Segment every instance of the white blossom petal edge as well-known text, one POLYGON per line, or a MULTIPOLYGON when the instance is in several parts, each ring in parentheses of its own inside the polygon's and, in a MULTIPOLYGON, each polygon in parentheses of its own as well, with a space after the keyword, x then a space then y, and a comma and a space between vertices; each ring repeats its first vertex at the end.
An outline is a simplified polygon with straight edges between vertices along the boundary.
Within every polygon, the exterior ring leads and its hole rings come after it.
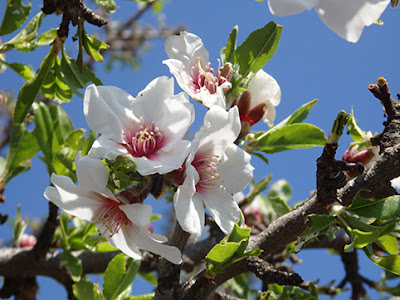
POLYGON ((154 235, 157 239, 153 238, 153 234, 149 232, 148 227, 152 213, 152 208, 149 204, 135 203, 126 203, 126 200, 118 197, 111 192, 106 186, 108 175, 108 171, 104 164, 99 160, 88 156, 81 157, 80 151, 75 157, 75 161, 79 186, 75 185, 70 178, 62 175, 57 175, 53 173, 51 177, 51 183, 55 186, 50 186, 46 188, 44 195, 47 199, 68 213, 83 220, 96 223, 98 229, 111 245, 118 248, 127 255, 135 259, 141 259, 141 254, 139 248, 149 251, 162 256, 171 262, 177 264, 181 263, 181 254, 178 248, 166 245, 160 244, 159 240, 166 241, 166 238, 154 235))
POLYGON ((276 80, 271 76, 263 70, 259 70, 249 82, 247 90, 250 94, 250 104, 249 111, 261 104, 265 104, 265 112, 263 117, 263 121, 268 124, 272 125, 275 118, 275 107, 280 104, 281 96, 281 91, 279 86, 276 80))
POLYGON ((233 107, 229 112, 217 106, 212 106, 205 116, 203 126, 197 134, 192 144, 191 151, 183 168, 183 182, 178 188, 174 196, 174 203, 177 219, 184 230, 191 233, 191 240, 195 241, 199 239, 203 230, 205 207, 209 211, 222 231, 227 235, 232 229, 234 224, 241 219, 241 212, 232 195, 241 191, 248 185, 253 176, 253 168, 250 163, 250 155, 245 152, 234 143, 240 132, 240 121, 237 106, 233 107))
POLYGON ((269 0, 268 2, 269 8, 272 14, 280 16, 285 16, 299 13, 304 10, 309 10, 314 7, 323 22, 332 30, 340 36, 350 42, 356 43, 359 39, 365 26, 369 26, 379 19, 381 15, 386 8, 390 1, 388 0, 269 0))
POLYGON ((232 68, 230 63, 218 69, 217 74, 215 74, 214 69, 210 68, 209 53, 205 48, 201 39, 194 34, 182 31, 179 36, 173 35, 167 38, 165 44, 165 50, 169 59, 162 62, 169 67, 170 72, 174 75, 180 87, 194 100, 202 103, 208 108, 213 105, 217 105, 226 108, 224 93, 231 88, 230 80, 232 73, 232 68))
POLYGON ((172 78, 160 77, 154 80, 134 98, 123 90, 112 86, 99 86, 91 85, 86 89, 84 99, 84 113, 89 127, 94 131, 102 134, 94 143, 89 154, 91 156, 105 157, 112 160, 119 155, 132 155, 139 173, 143 175, 148 175, 156 173, 165 174, 180 167, 188 154, 190 147, 190 141, 182 140, 187 130, 194 120, 194 114, 193 105, 189 103, 188 97, 184 92, 174 96, 174 83, 172 78))

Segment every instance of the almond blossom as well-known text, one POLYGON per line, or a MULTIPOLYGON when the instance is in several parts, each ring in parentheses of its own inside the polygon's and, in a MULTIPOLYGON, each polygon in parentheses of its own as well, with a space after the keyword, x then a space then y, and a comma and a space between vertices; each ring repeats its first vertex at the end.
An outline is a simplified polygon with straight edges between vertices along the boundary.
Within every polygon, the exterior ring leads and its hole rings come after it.
POLYGON ((365 26, 369 26, 378 20, 390 1, 388 0, 268 0, 269 8, 272 14, 279 16, 285 16, 299 13, 305 10, 310 10, 314 8, 319 16, 326 25, 340 36, 350 42, 356 43, 358 41, 365 26))
POLYGON ((209 53, 205 48, 201 39, 194 34, 183 31, 179 36, 175 35, 168 37, 165 43, 165 50, 169 59, 162 62, 169 67, 170 72, 174 75, 180 87, 189 94, 190 97, 209 108, 213 105, 217 105, 225 108, 225 98, 224 93, 228 91, 231 87, 230 81, 232 74, 232 67, 230 63, 220 66, 216 72, 210 66, 209 57, 209 53))
POLYGON ((264 71, 263 70, 259 70, 250 81, 247 88, 247 91, 242 94, 238 101, 233 104, 238 105, 239 109, 240 120, 243 122, 248 122, 251 127, 260 120, 263 119, 265 123, 272 125, 275 118, 275 106, 279 105, 281 98, 281 91, 279 86, 275 79, 264 71))
POLYGON ((149 232, 148 228, 152 214, 152 208, 149 204, 135 203, 131 203, 125 198, 121 196, 113 194, 106 186, 108 180, 109 174, 106 167, 100 160, 87 156, 82 157, 79 151, 75 158, 76 169, 79 185, 75 185, 69 177, 53 174, 51 176, 51 183, 55 186, 50 186, 45 190, 44 195, 47 199, 68 213, 81 219, 86 221, 95 223, 99 231, 108 241, 112 246, 118 248, 127 255, 135 259, 141 259, 141 254, 139 248, 161 255, 173 263, 178 264, 181 262, 181 254, 177 247, 160 244, 168 240, 163 236, 149 232))
POLYGON ((86 89, 84 99, 84 113, 88 124, 91 129, 101 135, 94 143, 89 155, 103 157, 113 160, 119 155, 131 154, 141 175, 148 175, 156 173, 165 174, 180 167, 188 154, 190 147, 190 142, 182 139, 194 119, 193 105, 189 103, 188 97, 184 92, 174 96, 174 83, 172 78, 160 77, 154 80, 134 98, 120 88, 111 86, 99 86, 91 85, 86 89))
POLYGON ((252 178, 253 168, 250 163, 250 155, 245 152, 234 143, 240 131, 240 121, 237 107, 233 107, 229 112, 218 106, 212 106, 206 114, 204 120, 204 124, 193 140, 190 153, 183 167, 171 174, 176 183, 180 184, 174 196, 174 203, 177 219, 184 230, 192 234, 191 239, 195 241, 199 239, 204 226, 205 207, 207 209, 223 232, 227 235, 232 229, 234 224, 241 219, 241 212, 232 195, 241 191, 248 185, 252 178))

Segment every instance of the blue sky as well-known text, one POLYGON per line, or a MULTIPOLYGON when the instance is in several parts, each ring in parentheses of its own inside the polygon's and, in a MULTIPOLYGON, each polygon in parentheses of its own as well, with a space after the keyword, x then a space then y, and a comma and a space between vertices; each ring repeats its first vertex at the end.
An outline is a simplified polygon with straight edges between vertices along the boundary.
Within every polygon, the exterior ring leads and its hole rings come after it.
MULTIPOLYGON (((220 49, 225 46, 228 35, 235 25, 239 26, 239 44, 253 31, 263 26, 271 20, 283 26, 281 42, 275 55, 263 69, 276 79, 282 90, 281 104, 276 108, 276 123, 282 120, 303 104, 313 99, 319 99, 306 121, 315 125, 328 132, 337 113, 342 109, 348 112, 353 108, 361 129, 378 132, 383 129, 383 111, 381 105, 367 89, 380 75, 386 78, 394 96, 400 89, 399 56, 400 42, 398 9, 388 8, 381 17, 384 26, 373 25, 365 29, 357 45, 347 42, 328 29, 313 10, 289 17, 276 17, 271 15, 265 2, 242 0, 196 1, 172 0, 165 5, 165 22, 169 25, 185 24, 189 31, 201 37, 210 54, 211 65, 217 67, 220 49)), ((269 166, 253 157, 252 163, 256 168, 256 180, 272 173, 274 181, 285 177, 293 189, 292 203, 305 200, 315 187, 315 165, 322 148, 294 150, 268 156, 269 166)), ((44 218, 47 211, 47 201, 42 195, 49 182, 44 165, 36 158, 30 171, 12 180, 6 188, 6 203, 1 205, 1 212, 13 215, 19 202, 23 217, 44 218)), ((139 71, 134 72, 128 68, 117 67, 110 73, 101 64, 96 65, 97 75, 105 85, 114 85, 124 89, 134 96, 156 77, 164 75, 170 76, 168 69, 161 61, 167 58, 162 40, 151 42, 151 50, 143 55, 139 71)), ((320 283, 327 283, 335 278, 339 283, 344 273, 338 256, 327 255, 327 251, 315 251, 305 250, 299 254, 304 263, 296 268, 306 281, 320 279, 320 283)), ((9 62, 20 61, 31 64, 37 68, 49 47, 43 47, 31 53, 10 52, 6 57, 9 62)), ((82 99, 75 97, 63 107, 71 116, 75 126, 87 128, 82 109, 82 99)), ((0 89, 18 91, 24 82, 12 70, 0 75, 0 89)), ((42 283, 39 299, 52 299, 56 292, 64 293, 63 289, 49 279, 41 279, 42 283)), ((120 7, 111 19, 125 18, 135 11, 137 3, 127 0, 115 0, 120 7)), ((362 274, 375 280, 380 278, 380 270, 363 257, 360 263, 362 274)), ((40 32, 58 26, 61 17, 47 16, 40 32)), ((350 139, 344 135, 339 144, 338 159, 348 146, 350 139)), ((200 112, 196 117, 195 126, 201 124, 204 111, 199 104, 195 106, 200 112)), ((10 240, 11 232, 3 226, 0 235, 1 240, 10 240)), ((156 17, 148 12, 143 19, 156 24, 156 17)), ((158 201, 155 210, 161 213, 169 209, 158 201)), ((135 295, 149 290, 142 290, 142 285, 136 284, 135 295)), ((35 1, 32 10, 36 14, 40 8, 35 1)), ((266 125, 257 125, 256 130, 267 129, 266 125)), ((71 53, 75 53, 73 44, 69 44, 71 53)), ((349 298, 348 292, 342 299, 349 298)), ((181 91, 176 84, 176 92, 181 91)), ((72 36, 76 29, 71 29, 72 36)))

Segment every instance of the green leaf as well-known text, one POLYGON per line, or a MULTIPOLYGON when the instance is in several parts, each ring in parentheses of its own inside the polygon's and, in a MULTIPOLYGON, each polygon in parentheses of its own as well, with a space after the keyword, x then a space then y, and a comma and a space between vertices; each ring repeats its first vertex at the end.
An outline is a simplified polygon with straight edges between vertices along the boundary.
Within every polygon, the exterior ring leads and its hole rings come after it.
POLYGON ((154 298, 155 297, 155 293, 149 293, 147 294, 135 296, 130 296, 122 300, 150 300, 154 298))
POLYGON ((51 169, 52 155, 53 157, 52 151, 53 125, 53 121, 48 108, 44 103, 33 103, 33 110, 35 118, 35 128, 33 133, 37 140, 39 146, 42 151, 44 156, 44 160, 48 167, 49 172, 51 175, 51 169))
POLYGON ((382 219, 382 220, 394 218, 398 217, 400 214, 400 196, 398 195, 393 196, 386 198, 378 200, 370 199, 363 199, 358 193, 353 201, 352 205, 345 209, 348 211, 363 217, 382 219))
POLYGON ((40 149, 35 137, 34 136, 32 132, 26 131, 23 136, 20 143, 17 151, 16 151, 14 160, 11 166, 11 169, 15 168, 20 165, 23 164, 27 164, 27 162, 30 166, 30 161, 36 154, 39 150, 40 149))
POLYGON ((0 190, 3 189, 6 183, 19 172, 14 173, 11 168, 17 156, 18 151, 25 132, 25 124, 17 124, 13 123, 11 127, 11 134, 9 148, 7 155, 6 161, 0 179, 0 190))
POLYGON ((398 247, 397 238, 393 236, 389 235, 384 235, 383 237, 382 235, 376 243, 385 251, 389 254, 396 255, 397 255, 398 251, 398 247))
POLYGON ((0 27, 0 36, 14 32, 16 30, 23 24, 30 12, 31 7, 30 2, 26 6, 22 4, 22 0, 7 0, 7 4, 5 12, 2 23, 0 27))
POLYGON ((350 115, 349 113, 349 117, 347 123, 347 128, 348 132, 354 141, 360 141, 368 139, 367 133, 362 130, 361 129, 358 125, 357 122, 356 118, 355 120, 353 109, 350 115))
POLYGON ((83 94, 78 91, 78 89, 84 89, 89 81, 97 85, 102 85, 102 83, 89 68, 82 64, 82 72, 78 69, 76 61, 66 55, 65 51, 62 51, 61 70, 68 82, 69 88, 71 89, 72 93, 77 95, 83 98, 83 94))
POLYGON ((78 282, 73 285, 73 293, 76 298, 80 300, 105 300, 105 298, 99 289, 98 285, 88 281, 86 279, 78 282))
POLYGON ((250 273, 245 273, 234 277, 229 280, 225 282, 224 286, 230 291, 232 291, 235 296, 240 298, 243 299, 249 299, 250 295, 249 281, 250 277, 250 273))
POLYGON ((236 63, 234 53, 236 49, 236 43, 238 32, 238 26, 235 26, 231 32, 228 39, 227 44, 224 50, 224 58, 225 56, 224 63, 229 62, 233 64, 236 63))
POLYGON ((305 229, 305 231, 301 234, 300 235, 292 251, 296 253, 300 251, 301 247, 310 240, 324 233, 328 230, 332 223, 334 219, 334 217, 329 215, 320 215, 312 214, 307 217, 311 219, 312 225, 312 226, 305 229))
POLYGON ((272 21, 263 27, 251 33, 245 41, 234 52, 236 60, 240 66, 239 73, 244 77, 250 74, 250 72, 256 73, 258 71, 267 63, 274 54, 279 44, 280 37, 282 30, 282 26, 277 25, 272 21))
POLYGON ((28 224, 26 220, 23 220, 21 216, 20 211, 21 206, 19 205, 18 204, 16 214, 14 219, 13 230, 13 234, 12 239, 13 243, 13 247, 19 247, 19 243, 21 236, 24 232, 28 224))
POLYGON ((64 249, 68 249, 69 248, 68 239, 68 230, 69 216, 66 212, 62 211, 60 215, 60 229, 61 233, 60 240, 62 244, 64 249))
POLYGON ((16 49, 25 52, 29 52, 35 49, 39 46, 36 38, 38 33, 37 32, 40 26, 44 16, 43 12, 40 12, 36 15, 35 15, 29 23, 13 38, 9 41, 5 43, 0 46, 0 52, 4 52, 12 49, 16 49))
POLYGON ((82 264, 80 260, 76 257, 68 250, 64 250, 62 254, 61 255, 61 261, 65 267, 66 267, 70 274, 73 281, 77 282, 80 280, 82 273, 82 264))
POLYGON ((56 53, 54 52, 53 47, 43 61, 35 77, 25 83, 19 93, 14 112, 13 117, 13 122, 19 124, 23 122, 36 97, 38 94, 43 83, 46 78, 49 71, 56 57, 56 53))
POLYGON ((233 229, 227 240, 226 236, 223 240, 222 240, 216 245, 212 248, 205 258, 205 260, 208 264, 207 269, 207 274, 215 275, 222 272, 228 266, 246 257, 251 256, 258 256, 263 251, 259 249, 255 249, 249 252, 245 252, 249 239, 251 228, 242 228, 235 224, 233 229))
POLYGON ((83 30, 82 39, 82 43, 84 48, 87 53, 87 54, 92 56, 95 61, 102 62, 103 58, 99 51, 102 49, 108 49, 109 47, 108 45, 88 34, 84 31, 83 30))
POLYGON ((62 102, 69 101, 72 97, 72 93, 71 89, 67 83, 65 76, 61 71, 61 64, 60 60, 57 55, 42 85, 41 91, 46 98, 52 99, 58 102, 62 102))
POLYGON ((297 123, 293 124, 287 125, 272 132, 268 131, 260 136, 249 145, 250 149, 253 151, 262 151, 268 153, 274 153, 292 149, 311 148, 317 146, 324 146, 326 142, 326 138, 323 131, 317 127, 310 124, 297 123))
POLYGON ((368 258, 374 263, 380 267, 384 269, 397 275, 400 275, 400 256, 398 255, 391 255, 380 257, 374 254, 372 250, 371 246, 370 246, 363 248, 363 249, 368 258))
POLYGON ((305 120, 309 113, 311 109, 318 101, 318 99, 315 99, 311 101, 307 103, 306 103, 299 108, 292 114, 278 124, 271 128, 268 132, 271 132, 281 128, 287 125, 298 123, 300 123, 304 120, 305 120))
POLYGON ((3 64, 6 66, 10 67, 13 70, 26 80, 31 80, 35 75, 35 73, 32 67, 32 66, 19 63, 8 63, 4 61, 0 60, 0 65, 3 64))
POLYGON ((119 254, 112 259, 109 264, 105 272, 104 278, 103 291, 104 294, 107 299, 121 299, 129 295, 131 290, 131 286, 138 270, 140 265, 140 261, 136 261, 129 258, 124 254, 119 254))

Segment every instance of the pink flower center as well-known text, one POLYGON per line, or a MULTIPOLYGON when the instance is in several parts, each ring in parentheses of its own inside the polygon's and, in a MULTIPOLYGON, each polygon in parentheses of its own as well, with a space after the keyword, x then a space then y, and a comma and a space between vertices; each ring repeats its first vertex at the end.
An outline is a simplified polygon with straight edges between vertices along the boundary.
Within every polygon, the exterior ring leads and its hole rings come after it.
POLYGON ((193 166, 196 170, 199 176, 199 180, 196 185, 196 192, 202 193, 215 190, 217 188, 224 188, 219 183, 219 175, 216 169, 217 165, 221 162, 218 155, 204 155, 196 153, 195 157, 192 163, 193 166))
POLYGON ((101 205, 97 212, 95 217, 97 222, 102 223, 101 228, 105 227, 105 230, 103 231, 103 235, 108 232, 110 233, 110 237, 116 233, 124 226, 131 224, 131 222, 125 214, 119 207, 124 203, 120 199, 116 198, 116 200, 109 197, 105 195, 101 195, 96 193, 98 198, 103 200, 101 205))
POLYGON ((142 157, 144 156, 149 158, 157 153, 157 151, 163 147, 165 143, 165 138, 163 138, 163 135, 159 128, 154 124, 157 122, 153 121, 149 126, 143 119, 144 118, 140 116, 141 124, 138 128, 136 124, 133 124, 129 130, 125 132, 125 144, 123 144, 132 156, 137 157, 142 157))
MULTIPOLYGON (((216 93, 217 87, 230 80, 232 72, 231 66, 227 64, 223 67, 218 69, 217 75, 215 75, 214 69, 210 68, 210 64, 209 61, 205 69, 202 68, 200 59, 198 56, 196 65, 192 67, 191 78, 192 79, 191 86, 193 93, 199 93, 203 87, 205 88, 212 94, 216 93)), ((230 89, 228 88, 223 92, 226 92, 230 89)))

